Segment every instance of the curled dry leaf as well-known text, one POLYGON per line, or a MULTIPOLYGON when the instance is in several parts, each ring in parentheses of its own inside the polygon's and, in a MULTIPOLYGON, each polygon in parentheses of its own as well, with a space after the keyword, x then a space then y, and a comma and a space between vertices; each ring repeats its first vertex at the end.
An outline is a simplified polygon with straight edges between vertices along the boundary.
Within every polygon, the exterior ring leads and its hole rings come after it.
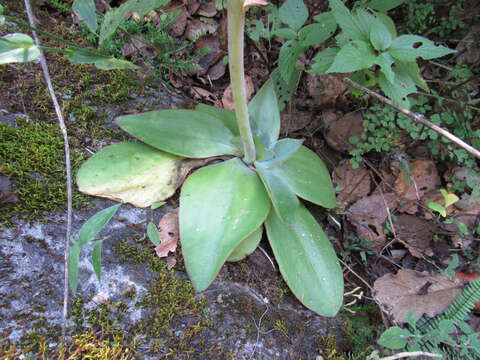
POLYGON ((219 25, 214 21, 210 21, 211 19, 207 18, 203 18, 204 22, 197 19, 191 21, 187 24, 185 32, 185 37, 189 40, 193 42, 197 41, 201 37, 207 34, 215 34, 219 25))
POLYGON ((182 162, 179 169, 178 183, 178 187, 180 187, 191 172, 196 169, 207 165, 213 162, 223 159, 223 157, 209 157, 211 158, 199 159, 187 159, 182 162))
POLYGON ((195 49, 196 53, 208 50, 208 52, 198 60, 196 67, 196 73, 199 75, 205 75, 210 68, 223 58, 223 53, 220 49, 220 43, 217 37, 211 36, 200 38, 195 44, 195 49))
POLYGON ((407 200, 419 200, 427 193, 437 188, 440 184, 440 180, 437 169, 434 162, 429 160, 415 160, 409 164, 409 170, 402 170, 395 181, 394 188, 395 193, 401 198, 407 200))
POLYGON ((179 37, 183 35, 185 31, 187 24, 188 17, 187 16, 187 9, 179 0, 173 1, 162 10, 168 14, 175 15, 175 20, 170 26, 168 30, 171 35, 175 37, 179 37))
POLYGON ((431 228, 430 223, 418 217, 409 215, 399 215, 394 222, 394 224, 398 240, 405 246, 414 257, 421 258, 425 256, 433 256, 434 254, 432 247, 432 239, 434 234, 431 228))
POLYGON ((397 323, 406 323, 408 312, 412 312, 417 320, 423 316, 433 317, 443 313, 446 309, 462 291, 463 287, 463 282, 457 279, 452 279, 446 275, 431 275, 413 270, 405 269, 399 271, 396 275, 392 274, 385 275, 375 281, 374 286, 374 296, 376 300, 388 314, 390 314, 397 323))
POLYGON ((362 167, 356 168, 357 169, 352 168, 351 162, 347 159, 340 162, 338 166, 334 170, 332 178, 333 182, 336 186, 341 188, 341 190, 337 195, 337 202, 339 206, 344 207, 360 199, 367 197, 371 190, 371 178, 368 170, 362 167))
POLYGON ((155 248, 157 255, 161 258, 168 256, 168 252, 175 252, 179 238, 179 227, 178 212, 178 208, 169 212, 162 217, 158 225, 160 232, 160 245, 155 248))
MULTIPOLYGON (((231 86, 228 86, 223 93, 222 102, 224 108, 230 110, 234 110, 235 106, 234 105, 233 96, 231 88, 231 86)), ((245 76, 245 85, 247 97, 247 100, 250 100, 254 91, 255 91, 254 85, 252 80, 250 76, 245 76)))
POLYGON ((312 97, 314 104, 324 107, 335 107, 336 102, 344 102, 344 95, 347 90, 347 86, 344 82, 333 75, 327 74, 310 74, 312 73, 306 75, 307 90, 310 97, 312 97))
POLYGON ((216 8, 214 0, 209 2, 202 2, 197 12, 198 14, 199 15, 204 17, 211 18, 218 14, 216 13, 218 12, 216 8))
POLYGON ((370 240, 372 249, 379 251, 385 246, 386 240, 386 236, 383 230, 383 223, 387 220, 389 211, 391 213, 397 208, 398 204, 397 197, 392 193, 388 193, 383 195, 372 195, 359 200, 352 205, 348 210, 349 213, 347 217, 351 223, 355 226, 357 235, 360 239, 366 239, 370 240))
POLYGON ((350 138, 355 136, 358 137, 364 132, 363 123, 363 116, 358 112, 354 113, 350 113, 330 123, 327 127, 325 134, 325 138, 329 146, 338 151, 346 153, 356 147, 350 142, 350 138))

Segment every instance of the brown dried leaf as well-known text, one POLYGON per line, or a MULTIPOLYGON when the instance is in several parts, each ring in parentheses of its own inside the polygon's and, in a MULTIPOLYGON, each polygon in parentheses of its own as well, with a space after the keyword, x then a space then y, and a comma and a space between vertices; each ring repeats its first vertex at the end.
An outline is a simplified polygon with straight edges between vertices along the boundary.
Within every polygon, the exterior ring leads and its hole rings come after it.
POLYGON ((397 195, 403 199, 408 200, 419 200, 427 193, 437 188, 440 184, 440 180, 437 169, 434 162, 429 160, 415 160, 409 164, 409 171, 403 170, 400 173, 394 184, 394 190, 397 195))
POLYGON ((281 132, 285 134, 300 130, 304 128, 312 122, 312 112, 293 110, 295 111, 286 111, 282 113, 281 120, 281 132))
POLYGON ((223 52, 220 50, 220 46, 219 39, 213 36, 209 36, 207 37, 203 37, 196 41, 195 46, 195 52, 198 53, 208 48, 208 53, 201 57, 196 65, 196 73, 199 75, 203 75, 207 73, 210 67, 217 63, 223 56, 223 52))
POLYGON ((357 235, 360 239, 369 239, 371 243, 371 248, 379 252, 385 246, 386 238, 383 228, 383 224, 387 219, 389 211, 392 212, 398 207, 397 197, 392 193, 388 193, 383 195, 374 195, 366 197, 357 201, 348 209, 349 213, 347 217, 351 223, 355 226, 357 235))
POLYGON ((207 2, 201 3, 201 4, 197 12, 199 14, 198 15, 210 18, 214 17, 217 13, 218 12, 216 8, 214 0, 209 2, 207 2))
POLYGON ((347 89, 347 85, 335 76, 328 74, 307 74, 306 79, 307 89, 308 93, 313 99, 314 104, 326 107, 334 107, 338 100, 343 97, 347 89))
POLYGON ((140 39, 134 38, 131 41, 123 45, 121 49, 123 57, 124 56, 128 56, 134 53, 141 52, 146 46, 140 39))
POLYGON ((161 242, 160 246, 156 247, 155 250, 158 256, 161 258, 168 256, 168 252, 175 252, 179 238, 179 227, 178 212, 178 208, 169 212, 162 217, 158 225, 160 233, 160 238, 161 242))
MULTIPOLYGON (((235 109, 232 91, 230 86, 228 86, 223 93, 222 102, 224 108, 229 110, 233 110, 235 109)), ((245 76, 245 84, 247 96, 247 100, 249 100, 255 90, 254 89, 254 85, 252 80, 250 76, 245 76)))
POLYGON ((226 70, 226 66, 225 62, 221 59, 222 60, 217 61, 217 63, 210 67, 207 74, 208 78, 213 81, 220 79, 225 74, 226 70))
POLYGON ((354 136, 360 136, 364 130, 363 125, 363 118, 360 112, 353 112, 355 113, 350 113, 330 123, 325 132, 325 138, 329 146, 338 151, 346 153, 356 147, 350 142, 350 138, 354 136))
POLYGON ((0 203, 16 202, 20 201, 19 200, 16 195, 11 182, 8 178, 2 175, 0 175, 0 203))
POLYGON ((193 42, 197 41, 201 37, 208 34, 214 34, 218 28, 218 24, 212 21, 206 21, 212 19, 204 18, 206 20, 202 21, 196 19, 188 22, 185 32, 185 37, 189 40, 193 42))
POLYGON ((409 251, 412 255, 418 258, 422 258, 425 256, 433 256, 434 254, 432 247, 432 238, 434 234, 429 223, 426 221, 418 217, 409 215, 398 215, 394 223, 395 229, 398 239, 409 251))
POLYGON ((374 296, 377 302, 383 307, 385 311, 391 315, 396 322, 401 323, 407 322, 407 314, 410 312, 414 313, 416 320, 425 315, 429 317, 433 317, 443 313, 446 309, 462 291, 462 282, 457 279, 452 279, 448 276, 439 274, 435 275, 429 275, 425 273, 407 269, 403 269, 396 274, 387 274, 376 280, 374 284, 374 296))
POLYGON ((368 170, 361 167, 354 169, 348 159, 346 159, 339 163, 339 165, 334 170, 332 179, 335 185, 343 189, 337 195, 337 203, 343 207, 348 205, 360 199, 367 197, 371 190, 371 178, 368 170))

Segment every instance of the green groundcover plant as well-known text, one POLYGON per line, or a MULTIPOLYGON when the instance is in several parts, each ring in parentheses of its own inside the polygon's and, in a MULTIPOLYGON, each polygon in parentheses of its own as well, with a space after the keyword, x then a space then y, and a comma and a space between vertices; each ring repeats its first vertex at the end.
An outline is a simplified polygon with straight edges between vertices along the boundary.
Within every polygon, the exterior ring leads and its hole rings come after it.
MULTIPOLYGON (((291 290, 304 305, 322 315, 333 316, 338 312, 343 300, 343 275, 336 254, 327 236, 299 198, 327 208, 336 207, 335 194, 328 171, 319 157, 296 139, 279 139, 280 127, 280 111, 272 79, 267 81, 248 105, 244 84, 244 35, 245 15, 249 7, 267 3, 259 0, 228 0, 228 15, 229 63, 235 112, 200 104, 193 110, 166 110, 123 116, 116 119, 117 125, 141 142, 124 142, 107 146, 84 163, 77 175, 78 189, 88 194, 105 197, 142 207, 151 206, 171 196, 176 190, 180 163, 186 159, 221 157, 222 161, 196 170, 186 180, 181 188, 179 217, 182 252, 188 274, 196 290, 204 290, 211 284, 226 261, 239 261, 255 250, 265 229, 281 272, 291 290)), ((26 34, 12 34, 0 39, 0 63, 30 61, 38 58, 39 49, 26 34)), ((76 287, 80 249, 91 241, 117 210, 116 206, 95 215, 72 242, 70 269, 76 287)), ((104 64, 126 65, 130 63, 110 58, 99 58, 96 51, 71 48, 64 51, 71 59, 88 61, 100 67, 104 64)), ((75 1, 87 8, 90 15, 82 17, 92 31, 98 30, 91 10, 93 1, 75 1)), ((93 263, 98 276, 102 240, 95 242, 93 263)))

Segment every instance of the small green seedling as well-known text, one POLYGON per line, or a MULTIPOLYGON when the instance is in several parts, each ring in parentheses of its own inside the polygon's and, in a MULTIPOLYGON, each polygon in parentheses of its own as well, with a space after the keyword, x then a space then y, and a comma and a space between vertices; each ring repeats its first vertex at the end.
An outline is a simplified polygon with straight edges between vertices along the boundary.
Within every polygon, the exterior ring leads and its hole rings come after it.
POLYGON ((444 205, 434 202, 429 202, 427 205, 430 209, 439 213, 442 217, 446 217, 447 215, 447 208, 455 203, 459 200, 458 196, 453 193, 448 193, 445 189, 441 189, 439 190, 442 195, 444 199, 444 205))

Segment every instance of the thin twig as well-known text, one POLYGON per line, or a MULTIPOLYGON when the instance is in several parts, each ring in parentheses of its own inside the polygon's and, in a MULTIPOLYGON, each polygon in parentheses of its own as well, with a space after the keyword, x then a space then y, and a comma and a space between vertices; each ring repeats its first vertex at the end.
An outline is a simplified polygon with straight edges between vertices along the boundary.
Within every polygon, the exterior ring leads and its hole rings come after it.
POLYGON ((402 352, 395 355, 390 356, 381 358, 378 360, 395 360, 408 357, 414 357, 423 356, 433 358, 441 358, 442 356, 438 354, 425 352, 417 351, 413 352, 402 352))
POLYGON ((400 106, 389 99, 365 87, 346 77, 339 78, 349 85, 366 93, 374 97, 388 105, 394 108, 407 116, 411 118, 416 122, 420 123, 426 126, 432 130, 447 138, 480 160, 480 151, 476 149, 451 133, 427 120, 425 116, 411 111, 400 106))
MULTIPOLYGON (((42 50, 40 48, 40 55, 39 57, 45 81, 47 85, 51 99, 53 103, 61 132, 63 136, 66 170, 67 204, 67 220, 65 244, 64 255, 64 294, 63 301, 62 324, 62 337, 64 340, 66 335, 68 300, 69 293, 68 282, 68 268, 69 240, 71 235, 72 219, 73 210, 72 209, 72 194, 71 171, 71 163, 70 150, 68 140, 68 135, 62 111, 54 91, 46 60, 42 50)), ((35 26, 36 21, 31 7, 30 0, 24 0, 25 6, 31 28, 35 26)), ((32 34, 36 44, 39 48, 41 45, 40 40, 35 30, 32 30, 32 34)))

